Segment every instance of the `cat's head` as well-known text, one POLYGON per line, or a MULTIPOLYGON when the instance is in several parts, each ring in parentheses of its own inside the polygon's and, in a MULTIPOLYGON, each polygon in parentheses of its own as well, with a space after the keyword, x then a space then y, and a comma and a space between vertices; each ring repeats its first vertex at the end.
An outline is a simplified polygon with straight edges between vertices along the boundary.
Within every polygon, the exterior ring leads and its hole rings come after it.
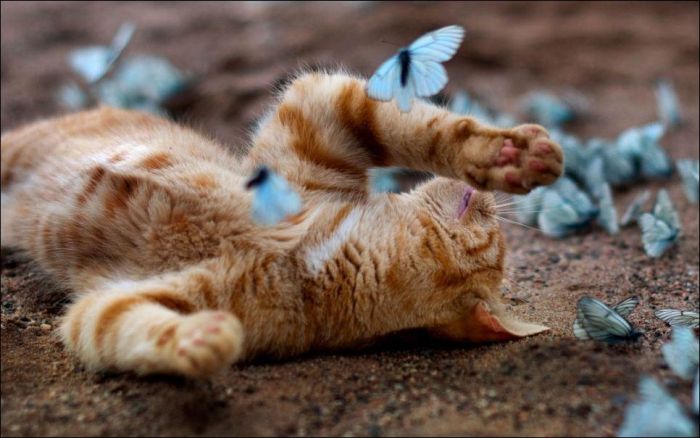
POLYGON ((496 201, 491 193, 477 190, 462 182, 441 178, 435 178, 416 189, 417 206, 416 215, 423 230, 418 247, 420 252, 426 259, 426 265, 433 265, 433 280, 435 288, 471 288, 473 282, 490 289, 500 286, 502 278, 505 249, 504 239, 496 215, 496 201))
POLYGON ((430 327, 432 332, 442 337, 460 341, 490 341, 514 339, 545 331, 547 327, 520 321, 507 312, 501 300, 500 287, 503 277, 506 247, 497 214, 496 201, 491 193, 476 190, 463 183, 438 177, 418 189, 419 201, 430 215, 422 216, 421 224, 425 232, 421 249, 426 265, 431 266, 431 279, 436 293, 453 294, 448 311, 455 311, 456 315, 430 327))

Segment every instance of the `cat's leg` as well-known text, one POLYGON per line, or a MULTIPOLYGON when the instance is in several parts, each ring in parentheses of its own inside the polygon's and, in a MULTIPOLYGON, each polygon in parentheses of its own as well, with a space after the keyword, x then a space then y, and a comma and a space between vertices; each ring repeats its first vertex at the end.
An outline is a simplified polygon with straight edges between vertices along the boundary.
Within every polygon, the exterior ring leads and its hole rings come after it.
POLYGON ((192 377, 205 377, 223 369, 240 358, 243 351, 243 330, 238 318, 228 312, 213 310, 222 306, 213 287, 213 280, 207 271, 195 268, 184 272, 141 281, 127 281, 107 283, 101 288, 84 294, 70 306, 62 322, 61 333, 65 343, 89 369, 131 371, 142 374, 161 373, 182 375, 192 377))
POLYGON ((276 112, 267 120, 266 126, 279 129, 263 129, 251 154, 257 159, 274 162, 292 155, 322 176, 327 169, 346 178, 363 179, 366 168, 378 166, 397 166, 429 171, 446 177, 462 179, 478 188, 524 194, 536 186, 553 183, 563 170, 563 155, 559 146, 550 139, 545 129, 538 125, 521 125, 511 129, 497 129, 482 124, 471 118, 458 115, 417 99, 409 113, 401 113, 394 102, 379 102, 366 97, 365 81, 341 74, 333 75, 310 73, 297 78, 286 91, 276 112))

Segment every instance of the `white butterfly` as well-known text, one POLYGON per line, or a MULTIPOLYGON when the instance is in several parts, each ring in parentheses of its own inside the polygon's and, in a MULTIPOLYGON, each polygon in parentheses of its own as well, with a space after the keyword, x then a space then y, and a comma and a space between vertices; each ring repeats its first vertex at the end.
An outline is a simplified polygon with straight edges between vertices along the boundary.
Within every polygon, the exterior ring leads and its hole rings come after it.
POLYGON ((676 400, 662 387, 653 378, 645 376, 639 383, 640 400, 632 404, 627 408, 624 421, 618 433, 617 437, 664 437, 697 436, 697 426, 685 413, 680 403, 676 400))
POLYGON ((409 47, 400 49, 397 54, 385 61, 376 71, 368 81, 366 91, 369 97, 376 100, 389 101, 394 97, 401 112, 407 112, 411 109, 413 97, 427 97, 438 93, 446 84, 448 80, 446 72, 441 63, 450 59, 456 52, 462 41, 464 34, 464 29, 460 26, 452 25, 428 33, 415 40, 409 47))
POLYGON ((659 257, 672 245, 676 242, 681 232, 679 217, 672 204, 669 196, 665 189, 661 189, 658 194, 656 202, 652 213, 643 213, 638 220, 639 225, 642 231, 642 239, 645 251, 650 256, 655 258, 659 257))
POLYGON ((698 328, 700 325, 700 316, 698 312, 690 311, 683 311, 675 309, 662 309, 655 311, 655 315, 660 319, 672 326, 682 326, 690 328, 698 328))
POLYGON ((591 339, 612 344, 628 341, 636 341, 642 334, 635 330, 625 318, 629 315, 639 302, 638 297, 633 296, 617 304, 612 309, 600 301, 590 297, 582 297, 577 304, 577 316, 573 326, 574 335, 578 338, 584 340, 591 339))
POLYGON ((691 329, 683 326, 674 326, 671 341, 662 345, 662 353, 665 360, 671 369, 679 376, 689 380, 694 377, 700 361, 700 346, 691 329))
POLYGON ((250 180, 246 184, 246 188, 251 189, 255 189, 255 193, 252 205, 251 215, 255 221, 263 225, 273 225, 278 223, 286 217, 297 213, 301 210, 302 204, 300 196, 295 192, 283 178, 275 173, 265 166, 261 166, 250 180))

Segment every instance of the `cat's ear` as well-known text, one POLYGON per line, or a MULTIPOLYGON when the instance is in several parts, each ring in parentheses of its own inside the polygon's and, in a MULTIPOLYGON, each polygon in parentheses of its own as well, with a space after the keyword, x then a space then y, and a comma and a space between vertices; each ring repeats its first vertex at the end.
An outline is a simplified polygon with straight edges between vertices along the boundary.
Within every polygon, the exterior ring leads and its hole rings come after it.
POLYGON ((486 301, 479 300, 463 318, 450 324, 438 327, 435 331, 441 336, 460 341, 481 342, 513 340, 550 330, 545 326, 520 321, 508 314, 499 305, 493 310, 486 301))

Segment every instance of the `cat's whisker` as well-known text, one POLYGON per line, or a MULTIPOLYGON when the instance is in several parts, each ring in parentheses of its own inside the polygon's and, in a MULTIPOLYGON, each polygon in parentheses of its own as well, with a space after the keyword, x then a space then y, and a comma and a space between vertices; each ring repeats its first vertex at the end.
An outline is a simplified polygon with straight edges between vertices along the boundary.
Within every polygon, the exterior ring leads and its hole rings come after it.
POLYGON ((534 230, 538 232, 541 232, 541 230, 537 228, 512 220, 493 214, 491 216, 498 220, 499 220, 516 225, 522 226, 522 227, 534 230))

